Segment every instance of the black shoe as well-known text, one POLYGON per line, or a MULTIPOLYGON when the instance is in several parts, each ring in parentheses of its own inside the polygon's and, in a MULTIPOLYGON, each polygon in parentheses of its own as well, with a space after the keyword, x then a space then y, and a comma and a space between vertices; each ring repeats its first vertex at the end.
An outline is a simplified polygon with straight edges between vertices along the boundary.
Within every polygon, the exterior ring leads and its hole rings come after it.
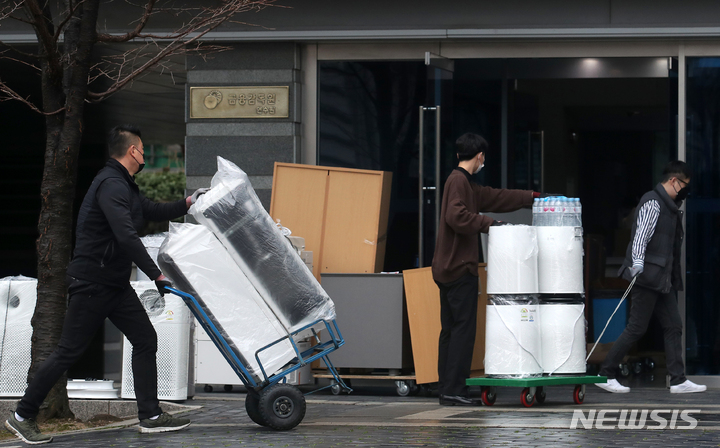
POLYGON ((153 433, 177 431, 185 428, 190 425, 190 420, 185 418, 178 417, 174 417, 167 413, 163 412, 156 420, 146 419, 140 420, 139 429, 139 433, 153 433))
POLYGON ((463 406, 481 406, 483 402, 467 397, 457 396, 439 395, 439 404, 445 406, 452 406, 456 405, 463 406))

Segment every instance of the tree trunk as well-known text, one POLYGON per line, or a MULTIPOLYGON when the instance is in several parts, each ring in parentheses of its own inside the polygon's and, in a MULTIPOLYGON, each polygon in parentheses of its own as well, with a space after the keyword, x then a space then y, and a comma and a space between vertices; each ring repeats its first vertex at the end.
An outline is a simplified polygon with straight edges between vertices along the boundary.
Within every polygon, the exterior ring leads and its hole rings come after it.
MULTIPOLYGON (((28 377, 30 382, 40 365, 54 350, 60 339, 66 308, 66 271, 71 255, 73 203, 77 173, 77 163, 82 134, 84 103, 88 89, 87 82, 92 50, 95 40, 98 0, 87 1, 76 10, 74 19, 69 22, 65 31, 61 66, 52 63, 52 58, 42 58, 43 108, 47 114, 64 107, 64 112, 46 116, 46 147, 43 176, 41 187, 41 208, 38 225, 39 237, 37 241, 38 271, 38 297, 36 309, 32 319, 33 330, 32 341, 32 362, 28 377)), ((62 376, 48 395, 39 415, 40 420, 72 417, 66 390, 66 377, 62 376)))

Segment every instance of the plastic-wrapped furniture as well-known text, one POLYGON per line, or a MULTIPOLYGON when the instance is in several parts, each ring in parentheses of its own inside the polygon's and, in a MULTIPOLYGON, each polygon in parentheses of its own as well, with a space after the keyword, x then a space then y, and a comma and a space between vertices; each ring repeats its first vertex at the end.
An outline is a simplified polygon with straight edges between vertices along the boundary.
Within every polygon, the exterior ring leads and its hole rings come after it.
POLYGON ((0 278, 0 397, 21 397, 27 387, 27 376, 31 361, 31 343, 32 331, 31 320, 35 309, 37 298, 37 279, 21 276, 0 278))
MULTIPOLYGON (((144 307, 157 334, 158 340, 157 360, 158 378, 158 398, 162 400, 186 400, 188 395, 188 380, 191 330, 193 323, 193 316, 181 298, 171 294, 160 295, 153 281, 138 281, 130 282, 144 307)), ((121 398, 135 399, 134 382, 132 370, 132 346, 127 338, 123 336, 123 358, 121 398)))
POLYGON ((283 324, 287 330, 291 332, 319 319, 331 320, 335 318, 334 304, 306 266, 303 261, 263 207, 244 172, 229 161, 218 157, 218 171, 213 178, 210 191, 201 196, 188 212, 198 221, 212 231, 253 286, 283 324))
MULTIPOLYGON (((213 234, 203 226, 199 225, 171 223, 170 234, 161 247, 158 260, 161 268, 177 288, 192 295, 197 299, 212 322, 224 336, 230 347, 247 368, 256 381, 261 381, 263 376, 255 357, 257 350, 287 335, 287 331, 230 256, 228 252, 213 234)), ((267 374, 272 374, 294 358, 295 354, 291 344, 286 340, 259 354, 262 364, 267 374)))

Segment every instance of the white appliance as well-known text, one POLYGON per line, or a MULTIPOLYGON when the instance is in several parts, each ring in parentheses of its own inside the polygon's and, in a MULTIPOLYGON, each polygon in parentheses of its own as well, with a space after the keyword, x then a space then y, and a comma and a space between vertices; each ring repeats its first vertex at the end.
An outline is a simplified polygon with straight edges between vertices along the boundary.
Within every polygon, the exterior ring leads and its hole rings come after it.
MULTIPOLYGON (((158 341, 157 359, 158 379, 158 398, 162 400, 186 400, 188 395, 188 377, 190 357, 190 339, 192 334, 193 316, 181 298, 169 293, 161 296, 152 281, 131 282, 157 333, 158 341)), ((122 375, 121 398, 135 399, 134 381, 132 371, 132 344, 123 336, 123 370, 122 375)))
POLYGON ((32 331, 31 320, 35 309, 37 298, 37 279, 21 276, 0 278, 0 397, 21 397, 24 393, 27 386, 27 376, 31 361, 31 343, 32 331))

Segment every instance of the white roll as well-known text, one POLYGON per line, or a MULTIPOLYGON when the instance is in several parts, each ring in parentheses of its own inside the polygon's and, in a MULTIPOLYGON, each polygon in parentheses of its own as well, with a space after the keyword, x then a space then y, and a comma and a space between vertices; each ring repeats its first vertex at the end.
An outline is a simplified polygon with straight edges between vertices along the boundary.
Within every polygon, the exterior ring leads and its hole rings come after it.
POLYGON ((521 377, 541 376, 543 372, 541 357, 542 356, 539 317, 539 305, 502 305, 488 304, 486 312, 486 347, 484 365, 486 375, 521 377))
POLYGON ((487 294, 535 294, 539 292, 538 285, 538 248, 536 227, 520 225, 515 226, 507 225, 490 227, 488 241, 487 290, 487 294))
POLYGON ((538 257, 538 283, 540 293, 564 294, 569 293, 577 294, 584 293, 583 276, 583 243, 581 227, 537 227, 538 257))
POLYGON ((585 360, 586 354, 585 331, 584 304, 577 304, 560 303, 556 304, 540 304, 540 326, 543 372, 549 374, 577 374, 586 372, 586 364, 585 360))

